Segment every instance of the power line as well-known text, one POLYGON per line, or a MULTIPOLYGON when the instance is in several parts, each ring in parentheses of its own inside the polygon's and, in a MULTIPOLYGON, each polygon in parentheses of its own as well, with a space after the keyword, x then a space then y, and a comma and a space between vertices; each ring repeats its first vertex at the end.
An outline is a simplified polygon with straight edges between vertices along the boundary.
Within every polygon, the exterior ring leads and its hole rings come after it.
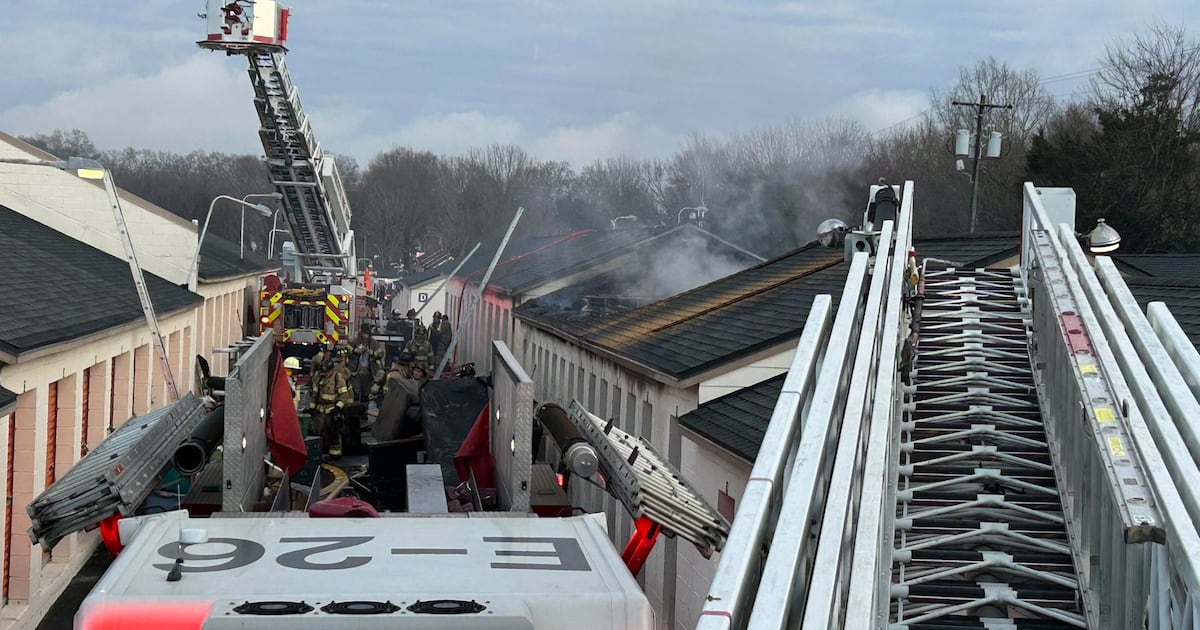
POLYGON ((919 112, 905 119, 871 133, 873 135, 881 134, 912 121, 925 115, 934 109, 935 105, 930 105, 930 106, 919 112))

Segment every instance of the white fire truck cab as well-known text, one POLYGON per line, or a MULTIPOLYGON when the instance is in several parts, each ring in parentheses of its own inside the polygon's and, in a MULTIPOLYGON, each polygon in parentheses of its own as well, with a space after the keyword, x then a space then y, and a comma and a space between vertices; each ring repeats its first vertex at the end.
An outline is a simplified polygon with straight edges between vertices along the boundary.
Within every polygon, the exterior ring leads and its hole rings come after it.
POLYGON ((553 518, 496 515, 451 517, 391 516, 356 519, 254 515, 249 518, 188 518, 186 510, 120 521, 125 547, 77 611, 76 629, 142 628, 183 629, 359 628, 418 629, 446 628, 524 630, 544 629, 605 630, 655 628, 652 607, 605 533, 602 515, 553 518))

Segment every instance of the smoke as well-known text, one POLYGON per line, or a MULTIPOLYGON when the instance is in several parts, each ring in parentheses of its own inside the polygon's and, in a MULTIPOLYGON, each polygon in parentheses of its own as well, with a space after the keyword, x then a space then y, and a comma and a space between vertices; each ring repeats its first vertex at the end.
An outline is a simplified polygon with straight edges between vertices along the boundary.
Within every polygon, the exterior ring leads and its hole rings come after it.
POLYGON ((702 234, 696 230, 682 230, 667 235, 639 249, 639 260, 634 264, 624 267, 619 277, 623 286, 620 292, 624 297, 635 298, 643 304, 673 296, 740 271, 758 262, 753 258, 702 234))
POLYGON ((709 210, 706 227, 722 237, 762 256, 773 257, 814 241, 816 226, 825 218, 840 218, 855 225, 866 202, 867 186, 881 174, 866 174, 870 143, 869 133, 856 121, 830 120, 813 123, 796 120, 784 126, 762 128, 738 135, 725 142, 697 136, 690 138, 671 165, 676 184, 683 190, 682 205, 705 205, 709 210))

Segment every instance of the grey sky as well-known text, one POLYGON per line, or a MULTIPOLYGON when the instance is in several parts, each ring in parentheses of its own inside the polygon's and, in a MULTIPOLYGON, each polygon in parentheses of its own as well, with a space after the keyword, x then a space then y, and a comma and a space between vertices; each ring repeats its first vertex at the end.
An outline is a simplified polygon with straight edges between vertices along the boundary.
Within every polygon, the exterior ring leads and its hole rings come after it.
MULTIPOLYGON (((714 0, 292 0, 288 62, 319 141, 330 150, 355 156, 362 162, 397 143, 451 154, 492 142, 519 143, 541 158, 568 160, 577 165, 612 155, 669 156, 681 137, 693 131, 721 135, 800 117, 851 116, 878 130, 924 110, 929 87, 949 87, 961 66, 987 54, 1049 76, 1093 68, 1104 45, 1160 20, 1179 25, 1200 17, 1200 0, 1018 0, 995 2, 928 0, 788 2, 714 0)), ((260 153, 250 87, 242 59, 200 50, 193 43, 204 35, 204 0, 41 0, 0 20, 0 130, 21 134, 81 127, 103 148, 136 147, 185 152, 195 149, 260 153)), ((1079 81, 1048 83, 1054 94, 1069 95, 1079 81)))

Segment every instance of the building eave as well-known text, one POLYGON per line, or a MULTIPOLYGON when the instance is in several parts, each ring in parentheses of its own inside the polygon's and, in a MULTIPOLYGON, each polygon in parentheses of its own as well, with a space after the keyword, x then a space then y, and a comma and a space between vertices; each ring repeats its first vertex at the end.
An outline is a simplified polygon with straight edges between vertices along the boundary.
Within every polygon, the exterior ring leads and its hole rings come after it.
POLYGON ((514 311, 514 317, 541 331, 557 337, 561 340, 588 351, 604 359, 661 383, 676 388, 686 387, 674 376, 656 369, 643 363, 632 360, 608 349, 557 327, 529 318, 514 311))
MULTIPOLYGON (((0 361, 11 364, 18 365, 25 363, 47 356, 76 349, 94 341, 139 328, 145 325, 144 317, 139 317, 125 324, 115 326, 72 339, 36 347, 16 354, 0 351, 0 361)), ((159 318, 168 318, 194 309, 197 304, 193 303, 164 313, 157 314, 159 318)))

